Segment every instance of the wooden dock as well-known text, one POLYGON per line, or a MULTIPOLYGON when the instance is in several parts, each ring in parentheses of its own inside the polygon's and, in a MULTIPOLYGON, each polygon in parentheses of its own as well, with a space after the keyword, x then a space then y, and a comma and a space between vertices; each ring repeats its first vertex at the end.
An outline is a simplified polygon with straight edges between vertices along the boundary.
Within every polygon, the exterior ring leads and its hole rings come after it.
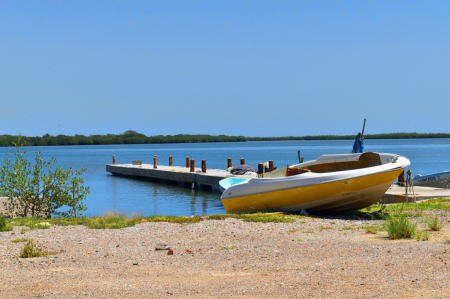
MULTIPOLYGON (((406 202, 414 202, 414 196, 410 191, 407 196, 405 192, 405 187, 401 187, 394 184, 385 194, 380 201, 386 204, 392 204, 406 202)), ((450 189, 446 189, 429 187, 415 186, 414 190, 416 201, 421 201, 434 198, 450 198, 450 189)))
POLYGON ((206 187, 219 186, 219 181, 227 177, 250 178, 256 177, 256 175, 232 175, 226 170, 207 169, 204 173, 201 168, 197 168, 174 166, 167 166, 157 165, 157 168, 154 168, 154 164, 144 164, 140 165, 124 164, 110 164, 106 166, 106 171, 116 175, 131 176, 164 180, 189 184, 193 184, 197 187, 199 186, 206 187))

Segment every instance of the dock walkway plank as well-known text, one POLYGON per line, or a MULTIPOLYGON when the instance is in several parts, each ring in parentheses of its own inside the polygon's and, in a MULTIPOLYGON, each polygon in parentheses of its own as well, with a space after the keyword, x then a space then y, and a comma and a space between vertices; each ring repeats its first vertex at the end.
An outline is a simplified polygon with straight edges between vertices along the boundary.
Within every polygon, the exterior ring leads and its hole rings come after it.
POLYGON ((131 164, 110 164, 106 166, 106 170, 112 174, 128 176, 134 176, 168 180, 180 182, 201 184, 202 185, 219 186, 219 181, 227 177, 250 178, 256 177, 256 175, 233 175, 229 172, 225 170, 207 169, 207 173, 203 173, 200 168, 195 168, 195 172, 190 172, 190 168, 175 166, 167 166, 159 165, 154 169, 152 164, 133 165, 131 164))

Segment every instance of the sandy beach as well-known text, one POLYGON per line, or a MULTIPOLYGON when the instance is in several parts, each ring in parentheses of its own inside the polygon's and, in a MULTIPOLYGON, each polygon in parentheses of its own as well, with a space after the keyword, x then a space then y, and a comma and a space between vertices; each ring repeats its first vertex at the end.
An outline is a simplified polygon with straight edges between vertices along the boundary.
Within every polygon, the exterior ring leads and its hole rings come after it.
POLYGON ((0 232, 0 298, 111 298, 188 297, 248 297, 252 298, 269 297, 311 297, 358 298, 379 297, 383 298, 406 297, 443 298, 450 297, 450 246, 443 241, 450 233, 446 226, 441 232, 430 232, 430 241, 402 240, 389 240, 384 232, 368 234, 362 226, 373 225, 378 221, 307 218, 296 219, 294 223, 254 223, 231 218, 223 220, 205 220, 194 224, 158 223, 142 223, 135 226, 121 229, 90 229, 84 226, 52 226, 48 229, 22 231, 23 227, 15 226, 13 232, 0 232), (15 238, 31 238, 45 250, 57 253, 44 257, 23 259, 17 256, 25 243, 12 243, 15 238), (155 250, 156 243, 166 243, 175 253, 169 256, 167 250, 155 250))

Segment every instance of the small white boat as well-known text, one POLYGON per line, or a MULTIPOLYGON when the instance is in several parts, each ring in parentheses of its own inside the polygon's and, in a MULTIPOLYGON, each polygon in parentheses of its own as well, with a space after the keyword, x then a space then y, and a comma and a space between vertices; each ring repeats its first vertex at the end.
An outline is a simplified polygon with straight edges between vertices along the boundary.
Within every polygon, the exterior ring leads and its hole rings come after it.
POLYGON ((419 175, 421 174, 416 175, 413 179, 413 185, 416 186, 422 186, 440 188, 450 188, 450 171, 443 171, 445 172, 441 172, 427 175, 419 175))
POLYGON ((221 197, 223 205, 228 213, 246 213, 256 211, 277 211, 294 212, 302 210, 311 211, 337 211, 363 208, 375 203, 380 199, 405 168, 410 166, 410 161, 405 157, 393 154, 387 154, 367 152, 363 153, 336 155, 324 155, 315 160, 306 162, 277 170, 269 174, 265 174, 263 178, 253 178, 234 184, 224 185, 225 189, 221 197))

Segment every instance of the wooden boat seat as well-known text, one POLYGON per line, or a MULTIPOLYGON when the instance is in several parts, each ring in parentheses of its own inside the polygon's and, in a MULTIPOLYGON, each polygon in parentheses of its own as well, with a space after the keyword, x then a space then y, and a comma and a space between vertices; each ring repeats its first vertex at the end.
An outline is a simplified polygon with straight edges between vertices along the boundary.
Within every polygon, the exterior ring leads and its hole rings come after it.
POLYGON ((307 166, 302 169, 307 169, 312 172, 319 173, 326 173, 331 172, 352 170, 366 168, 375 166, 382 165, 379 153, 366 152, 368 153, 363 153, 360 157, 359 161, 351 161, 330 163, 318 164, 307 166))
POLYGON ((295 168, 287 167, 285 176, 287 177, 304 173, 311 172, 309 169, 299 168, 295 168))

